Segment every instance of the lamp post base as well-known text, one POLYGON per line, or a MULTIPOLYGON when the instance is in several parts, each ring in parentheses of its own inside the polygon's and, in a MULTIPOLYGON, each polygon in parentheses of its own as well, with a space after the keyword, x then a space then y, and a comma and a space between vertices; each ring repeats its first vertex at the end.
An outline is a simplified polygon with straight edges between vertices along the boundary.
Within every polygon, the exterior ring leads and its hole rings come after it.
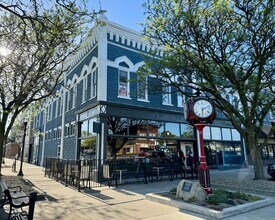
POLYGON ((210 174, 209 167, 205 164, 201 164, 198 168, 198 172, 199 182, 200 184, 207 193, 207 194, 211 194, 212 193, 212 189, 210 185, 210 174))
POLYGON ((18 176, 22 176, 20 177, 24 176, 23 172, 20 170, 18 174, 16 175, 18 176))

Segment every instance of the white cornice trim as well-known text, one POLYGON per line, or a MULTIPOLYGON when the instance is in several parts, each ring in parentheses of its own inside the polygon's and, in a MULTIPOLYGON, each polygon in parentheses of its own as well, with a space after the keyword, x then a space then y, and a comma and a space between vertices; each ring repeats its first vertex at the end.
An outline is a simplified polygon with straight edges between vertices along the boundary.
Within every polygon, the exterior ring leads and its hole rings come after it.
POLYGON ((126 56, 124 56, 126 55, 119 57, 114 61, 112 61, 108 60, 107 65, 112 67, 119 68, 126 68, 124 67, 119 66, 119 65, 121 62, 125 62, 129 67, 129 71, 132 72, 136 72, 141 66, 145 64, 145 62, 143 61, 139 62, 134 65, 132 61, 126 56))

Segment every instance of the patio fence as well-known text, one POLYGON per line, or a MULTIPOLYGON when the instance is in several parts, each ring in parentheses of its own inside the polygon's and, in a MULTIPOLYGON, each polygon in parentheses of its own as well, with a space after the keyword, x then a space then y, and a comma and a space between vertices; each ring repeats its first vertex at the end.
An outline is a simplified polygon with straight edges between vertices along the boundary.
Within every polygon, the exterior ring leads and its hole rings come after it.
POLYGON ((177 158, 171 159, 164 159, 159 161, 155 158, 135 158, 118 158, 110 160, 99 160, 95 159, 87 160, 67 160, 56 158, 46 158, 45 165, 45 176, 47 176, 61 182, 66 186, 70 186, 75 187, 79 191, 83 189, 99 187, 100 186, 108 181, 108 177, 104 176, 103 169, 103 164, 108 165, 110 178, 117 179, 118 184, 134 183, 138 182, 145 183, 167 179, 172 180, 175 178, 183 178, 185 170, 181 167, 177 158))

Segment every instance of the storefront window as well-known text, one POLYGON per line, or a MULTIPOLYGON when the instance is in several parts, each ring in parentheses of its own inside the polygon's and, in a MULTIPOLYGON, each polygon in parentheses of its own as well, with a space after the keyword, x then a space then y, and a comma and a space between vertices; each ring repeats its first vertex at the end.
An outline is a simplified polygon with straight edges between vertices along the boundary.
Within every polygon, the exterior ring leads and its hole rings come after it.
POLYGON ((243 160, 243 158, 241 148, 241 144, 239 143, 225 142, 227 143, 223 143, 224 149, 223 154, 224 160, 224 164, 242 164, 243 160))
POLYGON ((96 118, 93 118, 89 120, 89 135, 95 134, 93 131, 93 123, 97 121, 96 118))
POLYGON ((156 134, 156 136, 163 137, 165 136, 164 129, 164 122, 154 121, 149 121, 148 123, 148 127, 149 135, 152 134, 156 134))
POLYGON ((109 117, 108 116, 107 122, 108 134, 116 134, 125 135, 127 134, 128 120, 125 118, 109 117))
POLYGON ((223 140, 226 140, 231 141, 232 140, 231 135, 231 130, 228 128, 222 128, 222 136, 223 140))
POLYGON ((80 153, 80 159, 88 160, 91 159, 95 159, 96 157, 96 136, 91 137, 87 138, 81 140, 80 153))
POLYGON ((180 136, 186 138, 194 138, 194 134, 193 127, 187 124, 180 124, 181 134, 180 136))
POLYGON ((84 120, 81 126, 81 137, 89 136, 89 124, 87 119, 85 122, 84 120))
POLYGON ((97 119, 95 118, 91 118, 91 119, 83 121, 82 125, 81 126, 81 137, 87 137, 92 135, 96 135, 95 134, 93 131, 93 123, 97 121, 97 119))
POLYGON ((180 137, 180 135, 179 124, 177 123, 166 123, 165 125, 166 137, 171 137, 173 138, 180 137))
POLYGON ((232 140, 239 141, 237 140, 241 140, 240 133, 235 129, 230 130, 232 131, 232 140))
POLYGON ((214 140, 221 140, 221 128, 217 127, 211 127, 211 132, 213 141, 214 140))
POLYGON ((176 140, 153 139, 133 138, 123 138, 111 137, 107 137, 107 157, 112 159, 115 155, 116 152, 116 157, 126 158, 125 157, 125 156, 130 157, 150 156, 149 157, 155 156, 159 152, 166 156, 170 156, 172 154, 177 154, 177 144, 178 144, 176 140))
POLYGON ((129 119, 129 135, 134 135, 147 136, 147 121, 145 120, 141 120, 129 119))

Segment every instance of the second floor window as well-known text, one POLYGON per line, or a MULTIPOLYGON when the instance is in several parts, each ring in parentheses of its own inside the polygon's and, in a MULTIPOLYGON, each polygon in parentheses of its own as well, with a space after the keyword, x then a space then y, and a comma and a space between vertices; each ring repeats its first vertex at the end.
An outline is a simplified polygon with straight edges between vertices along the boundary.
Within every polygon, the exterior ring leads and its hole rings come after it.
POLYGON ((88 84, 87 75, 83 80, 83 88, 82 99, 82 103, 86 102, 88 95, 88 84))
POLYGON ((96 95, 97 91, 97 78, 98 70, 97 68, 92 72, 91 77, 91 98, 92 98, 96 97, 97 93, 96 95))
POLYGON ((138 89, 137 87, 138 93, 138 99, 141 100, 146 100, 146 101, 148 100, 148 96, 147 81, 147 77, 139 77, 138 82, 138 89))
POLYGON ((164 85, 162 89, 162 104, 169 105, 171 105, 171 87, 169 86, 164 85))
POLYGON ((61 96, 59 98, 59 115, 61 115, 63 111, 63 99, 64 101, 63 93, 61 93, 61 96))
POLYGON ((70 94, 68 90, 66 93, 66 111, 69 111, 70 109, 70 104, 71 100, 70 99, 70 94))
POLYGON ((182 93, 181 92, 177 92, 177 97, 178 107, 183 107, 184 98, 182 93))
POLYGON ((128 97, 129 95, 129 85, 128 76, 128 72, 123 70, 119 70, 118 83, 118 96, 121 97, 128 97))
POLYGON ((72 90, 72 108, 75 108, 76 106, 77 91, 77 84, 75 84, 72 89, 71 92, 72 90))

